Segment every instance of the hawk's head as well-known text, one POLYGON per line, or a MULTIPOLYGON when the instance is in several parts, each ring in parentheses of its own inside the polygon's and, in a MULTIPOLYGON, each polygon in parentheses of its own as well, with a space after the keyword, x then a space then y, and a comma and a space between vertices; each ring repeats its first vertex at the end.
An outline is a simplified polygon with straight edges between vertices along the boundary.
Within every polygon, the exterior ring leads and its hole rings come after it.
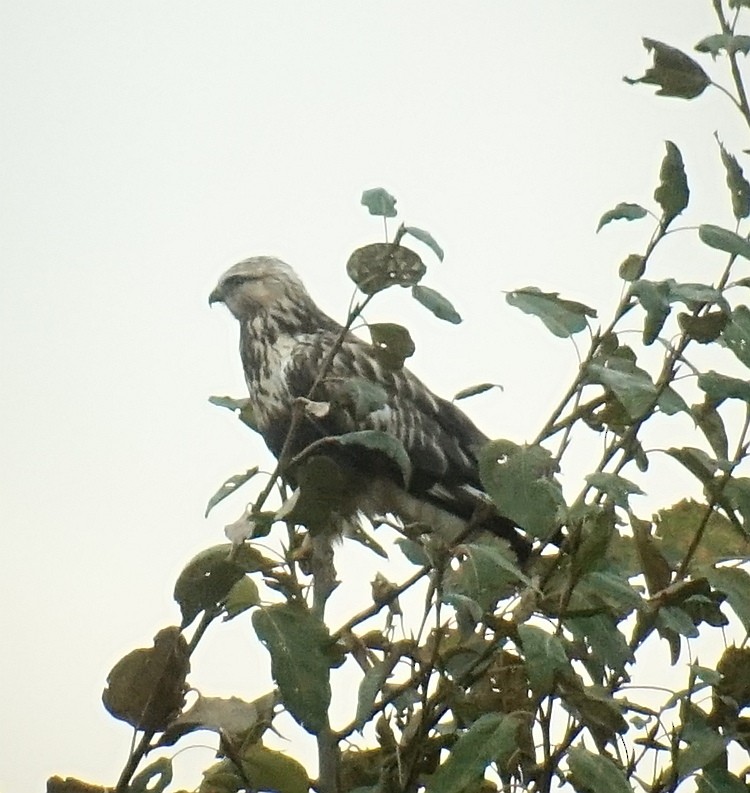
POLYGON ((271 312, 275 309, 303 305, 312 302, 304 286, 292 268, 281 260, 271 257, 259 256, 249 258, 234 265, 223 274, 209 297, 209 304, 222 301, 239 321, 246 321, 261 312, 271 312))

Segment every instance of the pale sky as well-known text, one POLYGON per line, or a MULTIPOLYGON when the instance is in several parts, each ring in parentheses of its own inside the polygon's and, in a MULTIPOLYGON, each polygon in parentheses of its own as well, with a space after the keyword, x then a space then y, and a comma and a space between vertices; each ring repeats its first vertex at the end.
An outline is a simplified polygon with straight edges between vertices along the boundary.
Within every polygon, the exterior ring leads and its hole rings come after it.
MULTIPOLYGON (((247 499, 231 498, 204 521, 205 502, 228 476, 270 459, 259 439, 206 399, 212 394, 244 396, 235 321, 220 307, 210 311, 206 299, 220 272, 242 257, 271 253, 293 264, 327 313, 344 319, 352 286, 343 267, 358 245, 382 240, 382 224, 358 204, 362 190, 382 185, 398 198, 399 219, 429 230, 447 251, 442 265, 424 250, 428 284, 448 296, 465 319, 460 327, 442 323, 401 293, 381 295, 368 318, 406 323, 418 345, 410 367, 445 397, 475 382, 496 381, 505 387, 465 403, 465 409, 489 435, 522 441, 534 438, 577 366, 573 347, 504 302, 503 291, 531 284, 595 306, 605 319, 618 298, 617 266, 628 253, 642 251, 651 226, 620 223, 594 234, 599 216, 622 200, 652 205, 666 138, 681 147, 694 197, 683 224, 733 225, 713 134, 718 129, 730 151, 748 148, 747 137, 726 99, 713 91, 692 102, 655 98, 649 86, 628 87, 620 78, 641 75, 649 62, 640 37, 660 39, 688 51, 716 28, 708 0, 412 2, 153 2, 7 0, 0 9, 3 282, 0 339, 2 361, 3 533, 0 790, 40 790, 52 773, 113 785, 127 756, 130 729, 104 712, 99 699, 108 670, 127 650, 149 645, 158 628, 180 621, 171 593, 177 573, 197 551, 224 540, 223 526, 238 516, 247 499)), ((252 678, 267 659, 254 646, 249 621, 245 617, 215 629, 194 659, 193 683, 208 695, 251 697, 266 690, 252 678)), ((695 240, 677 236, 664 246, 662 278, 675 274, 675 256, 684 280, 710 280, 717 258, 695 256, 695 240)), ((192 788, 213 758, 210 750, 194 749, 177 759, 178 783, 192 788)), ((675 475, 656 484, 679 495, 689 479, 675 475)))

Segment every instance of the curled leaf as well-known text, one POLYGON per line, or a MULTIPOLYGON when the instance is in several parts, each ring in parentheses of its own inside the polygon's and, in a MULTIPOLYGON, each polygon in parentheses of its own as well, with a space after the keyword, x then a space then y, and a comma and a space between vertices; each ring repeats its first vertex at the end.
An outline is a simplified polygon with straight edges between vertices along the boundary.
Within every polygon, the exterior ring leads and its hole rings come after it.
POLYGON ((627 203, 623 202, 618 204, 617 206, 603 214, 600 219, 597 228, 597 233, 605 225, 614 220, 624 219, 630 221, 639 219, 644 217, 647 213, 646 209, 639 205, 634 203, 627 203))
POLYGON ((412 296, 420 303, 432 312, 437 318, 456 324, 460 323, 462 319, 449 300, 435 290, 421 285, 417 285, 412 288, 412 296))
POLYGON ((641 78, 622 78, 629 84, 645 83, 659 86, 658 95, 689 99, 697 97, 711 84, 711 80, 699 64, 680 50, 653 39, 643 38, 644 47, 653 54, 653 64, 641 78))

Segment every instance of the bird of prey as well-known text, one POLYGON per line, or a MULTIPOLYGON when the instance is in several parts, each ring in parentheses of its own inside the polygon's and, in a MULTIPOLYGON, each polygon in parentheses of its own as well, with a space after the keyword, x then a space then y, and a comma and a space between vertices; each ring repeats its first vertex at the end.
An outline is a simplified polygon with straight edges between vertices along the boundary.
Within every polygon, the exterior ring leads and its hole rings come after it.
MULTIPOLYGON (((240 324, 240 351, 254 423, 274 456, 292 460, 315 442, 354 431, 376 430, 397 438, 409 457, 411 472, 407 482, 389 458, 357 445, 329 449, 338 465, 357 475, 356 510, 368 516, 394 514, 404 523, 426 525, 449 537, 459 537, 470 522, 507 539, 519 556, 528 556, 529 544, 509 520, 499 515, 482 489, 478 469, 477 452, 489 440, 455 404, 432 393, 409 369, 384 366, 374 347, 342 327, 317 306, 292 268, 281 260, 261 255, 239 262, 223 273, 209 299, 209 303, 223 302, 240 324), (372 411, 341 408, 342 398, 352 380, 374 384, 383 398, 372 411), (287 441, 293 414, 303 400, 308 407, 322 404, 323 409, 303 409, 291 436, 287 441)), ((285 470, 284 477, 295 485, 296 471, 285 470)))

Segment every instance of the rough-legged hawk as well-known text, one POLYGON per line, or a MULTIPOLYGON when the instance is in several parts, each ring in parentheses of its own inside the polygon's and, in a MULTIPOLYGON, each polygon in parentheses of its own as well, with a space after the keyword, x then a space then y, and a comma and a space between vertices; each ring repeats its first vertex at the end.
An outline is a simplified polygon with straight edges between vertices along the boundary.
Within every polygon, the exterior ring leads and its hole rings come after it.
MULTIPOLYGON (((434 394, 407 369, 384 366, 374 347, 349 332, 319 309, 292 268, 276 258, 255 256, 238 263, 222 275, 208 302, 223 302, 240 323, 240 350, 254 422, 275 457, 284 453, 285 461, 300 459, 310 444, 318 441, 317 449, 333 456, 337 464, 357 474, 356 508, 369 516, 393 513, 405 523, 423 524, 456 538, 471 521, 509 540, 519 554, 528 554, 528 542, 516 532, 512 523, 495 512, 480 483, 476 453, 489 440, 458 407, 434 394), (411 472, 407 482, 391 458, 358 445, 326 446, 319 440, 362 430, 378 430, 398 439, 409 457, 411 472), (353 381, 374 384, 381 399, 372 410, 343 403, 353 381), (287 440, 294 410, 299 411, 293 435, 287 440), (331 360, 331 349, 340 344, 331 360)), ((299 473, 293 469, 284 471, 287 480, 296 483, 299 473)))

